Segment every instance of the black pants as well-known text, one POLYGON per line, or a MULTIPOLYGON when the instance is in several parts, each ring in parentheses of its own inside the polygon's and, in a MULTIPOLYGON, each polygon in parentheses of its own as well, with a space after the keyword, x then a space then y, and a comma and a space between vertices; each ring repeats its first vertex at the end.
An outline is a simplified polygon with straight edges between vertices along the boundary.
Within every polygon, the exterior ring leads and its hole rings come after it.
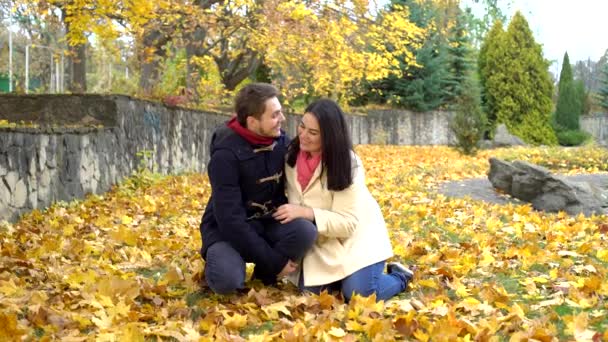
MULTIPOLYGON (((246 263, 251 260, 244 260, 241 256, 228 242, 220 241, 208 247, 206 256, 205 273, 206 280, 210 288, 215 292, 221 294, 227 294, 244 287, 246 272, 246 263)), ((279 253, 295 261, 302 258, 315 241, 317 236, 317 228, 312 222, 302 219, 297 219, 285 224, 276 223, 266 227, 261 234, 265 240, 279 253)), ((262 265, 256 264, 254 271, 254 276, 260 279, 266 284, 276 283, 277 274, 269 274, 268 270, 262 265)))

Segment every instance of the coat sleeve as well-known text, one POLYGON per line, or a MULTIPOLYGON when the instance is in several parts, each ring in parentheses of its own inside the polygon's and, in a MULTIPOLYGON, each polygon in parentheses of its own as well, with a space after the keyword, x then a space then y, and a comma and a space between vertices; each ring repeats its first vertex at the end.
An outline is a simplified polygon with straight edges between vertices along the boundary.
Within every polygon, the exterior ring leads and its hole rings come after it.
POLYGON ((244 206, 239 180, 238 161, 232 152, 227 150, 218 150, 213 154, 209 163, 208 173, 213 193, 212 200, 213 210, 222 238, 233 246, 245 260, 252 261, 263 265, 275 274, 279 273, 288 261, 288 257, 276 252, 256 231, 246 220, 246 210, 244 206))
POLYGON ((351 236, 355 231, 358 225, 359 221, 357 214, 359 210, 363 210, 362 205, 365 184, 364 179, 364 172, 362 166, 358 163, 355 167, 354 172, 353 183, 347 188, 341 191, 334 191, 331 208, 327 210, 317 208, 313 208, 315 219, 319 234, 327 237, 336 238, 346 238, 351 236))

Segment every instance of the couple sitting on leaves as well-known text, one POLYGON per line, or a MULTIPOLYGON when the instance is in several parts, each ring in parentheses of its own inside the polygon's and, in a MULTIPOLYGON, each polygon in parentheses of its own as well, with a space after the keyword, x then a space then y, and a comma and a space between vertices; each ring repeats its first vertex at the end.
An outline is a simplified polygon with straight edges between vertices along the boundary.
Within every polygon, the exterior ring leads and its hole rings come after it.
POLYGON ((405 290, 413 275, 412 271, 398 263, 389 263, 385 274, 385 261, 393 255, 390 240, 380 208, 366 187, 361 160, 355 155, 343 112, 334 101, 326 99, 318 100, 307 107, 298 127, 298 136, 290 142, 281 128, 284 117, 276 88, 272 84, 249 84, 239 92, 235 101, 236 116, 215 131, 211 143, 208 171, 212 192, 200 226, 203 244, 201 253, 205 261, 205 278, 210 288, 216 293, 227 294, 244 288, 247 261, 256 264, 252 275, 267 285, 275 284, 279 278, 287 277, 302 290, 319 294, 323 290, 340 290, 347 302, 354 293, 364 296, 376 294, 377 300, 386 300, 405 290))

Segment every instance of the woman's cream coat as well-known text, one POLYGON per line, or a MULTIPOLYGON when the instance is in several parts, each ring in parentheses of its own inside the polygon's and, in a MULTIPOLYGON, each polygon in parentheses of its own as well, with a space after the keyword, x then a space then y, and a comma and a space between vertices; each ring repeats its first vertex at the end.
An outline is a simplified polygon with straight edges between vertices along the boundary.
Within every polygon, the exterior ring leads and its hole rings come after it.
MULTIPOLYGON (((297 178, 297 171, 295 167, 285 166, 286 181, 286 190, 289 203, 310 207, 314 210, 315 221, 319 234, 317 241, 305 256, 302 262, 304 273, 304 286, 312 286, 328 284, 342 279, 367 266, 390 258, 393 254, 385 222, 378 204, 371 195, 365 183, 364 169, 359 158, 353 154, 353 171, 354 177, 352 185, 343 191, 331 191, 327 189, 327 177, 320 164, 315 171, 306 189, 302 190, 297 178)), ((297 284, 298 279, 291 278, 297 284)))

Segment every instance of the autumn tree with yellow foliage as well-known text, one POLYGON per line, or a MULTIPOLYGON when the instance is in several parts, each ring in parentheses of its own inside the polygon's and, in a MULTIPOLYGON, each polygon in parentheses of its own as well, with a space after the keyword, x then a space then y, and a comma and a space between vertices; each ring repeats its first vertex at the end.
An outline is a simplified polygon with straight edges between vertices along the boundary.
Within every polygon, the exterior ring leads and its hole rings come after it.
MULTIPOLYGON (((68 89, 73 92, 86 92, 87 88, 86 70, 87 50, 89 43, 89 37, 93 35, 100 44, 114 41, 120 37, 137 35, 143 25, 150 19, 158 6, 162 6, 162 2, 153 2, 138 0, 126 1, 104 0, 16 0, 12 2, 14 9, 20 19, 19 23, 30 29, 45 30, 51 24, 56 24, 55 31, 46 33, 54 36, 53 42, 43 40, 42 44, 53 50, 58 55, 63 52, 68 58, 67 78, 68 89)), ((34 36, 36 32, 30 31, 31 44, 39 43, 34 36)), ((106 48, 112 47, 112 44, 105 44, 106 48)), ((110 51, 115 54, 119 51, 110 51)))
POLYGON ((364 81, 379 79, 400 71, 400 62, 415 65, 413 52, 422 42, 424 31, 411 23, 407 6, 397 6, 390 11, 375 8, 374 3, 367 1, 300 1, 271 0, 262 2, 250 0, 169 1, 163 0, 154 2, 135 0, 125 2, 113 0, 19 0, 19 5, 46 21, 55 20, 61 24, 65 33, 61 38, 69 48, 71 59, 71 90, 77 92, 86 91, 86 50, 93 36, 96 45, 117 55, 118 51, 114 43, 119 37, 134 41, 140 57, 139 73, 140 91, 144 94, 152 94, 163 76, 165 63, 185 51, 185 64, 177 69, 180 86, 197 90, 201 82, 207 81, 209 73, 216 73, 224 89, 231 91, 254 74, 263 61, 273 79, 285 92, 288 98, 303 96, 328 96, 345 102, 364 81))
POLYGON ((356 2, 352 8, 322 1, 313 1, 305 3, 284 2, 275 0, 266 2, 263 16, 265 25, 258 33, 256 43, 271 71, 273 78, 290 99, 303 95, 331 97, 344 102, 352 97, 353 92, 363 81, 380 79, 400 70, 397 56, 403 56, 409 63, 414 61, 411 47, 419 46, 422 30, 409 21, 407 7, 401 7, 391 12, 383 11, 375 18, 370 12, 369 4, 364 1, 356 2))

